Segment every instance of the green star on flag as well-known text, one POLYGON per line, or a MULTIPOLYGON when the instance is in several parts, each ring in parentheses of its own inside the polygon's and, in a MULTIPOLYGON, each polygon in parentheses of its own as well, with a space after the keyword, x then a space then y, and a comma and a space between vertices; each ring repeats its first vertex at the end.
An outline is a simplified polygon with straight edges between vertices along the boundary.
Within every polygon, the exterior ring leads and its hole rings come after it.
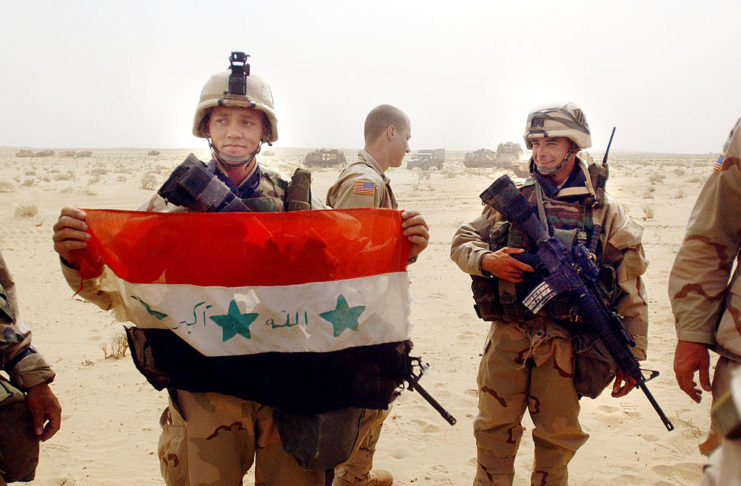
POLYGON ((344 330, 349 329, 357 331, 359 317, 365 309, 365 306, 361 306, 349 307, 347 301, 341 293, 338 297, 335 309, 320 314, 321 317, 329 322, 333 325, 333 333, 335 337, 341 334, 344 330))
POLYGON ((213 321, 223 329, 222 336, 222 341, 224 342, 239 334, 248 339, 251 339, 249 328, 250 324, 260 315, 257 313, 241 313, 235 300, 232 300, 229 305, 227 314, 223 315, 215 315, 210 317, 213 321))

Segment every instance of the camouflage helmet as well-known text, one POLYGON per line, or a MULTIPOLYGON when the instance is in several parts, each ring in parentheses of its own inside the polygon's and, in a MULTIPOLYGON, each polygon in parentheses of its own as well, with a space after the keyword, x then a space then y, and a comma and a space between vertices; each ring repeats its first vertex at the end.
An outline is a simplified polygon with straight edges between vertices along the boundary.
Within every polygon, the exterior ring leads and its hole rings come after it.
POLYGON ((573 104, 569 104, 543 107, 530 113, 527 120, 526 130, 523 136, 528 149, 532 149, 532 139, 551 137, 566 137, 576 144, 581 149, 591 148, 591 139, 589 127, 584 114, 582 110, 573 104))
MULTIPOLYGON (((234 71, 224 71, 214 75, 207 81, 202 90, 193 123, 193 133, 196 137, 207 138, 206 127, 208 116, 212 108, 219 106, 252 108, 265 114, 268 122, 266 141, 273 142, 278 139, 277 124, 272 94, 270 87, 261 77, 249 74, 249 64, 245 64, 247 73, 243 76, 246 81, 245 94, 235 94, 230 84, 230 79, 234 71)), ((232 53, 230 60, 234 59, 235 54, 240 54, 246 57, 243 53, 232 53)))

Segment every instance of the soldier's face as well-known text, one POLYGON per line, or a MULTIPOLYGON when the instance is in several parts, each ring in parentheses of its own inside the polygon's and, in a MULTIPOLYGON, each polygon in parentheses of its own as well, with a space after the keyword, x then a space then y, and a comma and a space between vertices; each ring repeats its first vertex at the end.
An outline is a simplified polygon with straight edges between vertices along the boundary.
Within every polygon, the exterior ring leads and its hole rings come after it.
POLYGON ((548 174, 554 170, 567 154, 571 146, 570 140, 565 137, 549 137, 545 138, 531 139, 532 147, 532 156, 535 163, 541 173, 548 174))
POLYGON ((411 137, 411 129, 408 123, 406 126, 399 127, 395 127, 391 141, 392 145, 390 165, 392 167, 397 167, 401 166, 402 161, 406 153, 410 153, 409 140, 411 137))
POLYGON ((216 107, 211 110, 206 133, 212 140, 213 144, 219 152, 236 157, 246 157, 256 150, 262 137, 266 133, 264 118, 261 112, 249 108, 235 107, 216 107))

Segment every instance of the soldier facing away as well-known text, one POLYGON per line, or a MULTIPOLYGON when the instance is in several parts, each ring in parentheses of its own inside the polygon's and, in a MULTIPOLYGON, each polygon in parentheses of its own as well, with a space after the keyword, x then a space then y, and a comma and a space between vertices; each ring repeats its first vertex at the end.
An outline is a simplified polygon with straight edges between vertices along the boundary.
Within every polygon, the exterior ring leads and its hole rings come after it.
MULTIPOLYGON (((739 119, 730 134, 721 154, 713 168, 713 172, 703 186, 689 218, 685 236, 670 273, 668 290, 675 319, 678 341, 675 352, 674 369, 679 387, 696 402, 701 402, 702 390, 711 391, 714 402, 728 390, 732 370, 740 368, 741 358, 741 280, 738 267, 741 242, 741 119, 739 119), (711 386, 709 375, 709 349, 719 354, 711 386), (695 372, 698 372, 701 390, 694 380, 695 372)), ((723 436, 713 423, 708 438, 700 447, 702 453, 709 454, 720 445, 723 436)))
MULTIPOLYGON (((514 462, 523 431, 521 420, 527 408, 535 426, 533 433, 535 455, 531 478, 532 485, 567 485, 567 463, 588 437, 579 424, 579 398, 574 381, 573 304, 567 296, 557 296, 534 314, 521 303, 529 290, 542 281, 526 261, 536 248, 525 232, 504 219, 500 213, 487 206, 480 217, 458 229, 452 241, 451 259, 474 279, 474 294, 481 317, 492 322, 485 344, 477 378, 479 393, 478 414, 474 421, 474 433, 477 445, 477 467, 474 485, 511 485, 514 478, 514 462)), ((599 188, 599 169, 593 171, 575 154, 591 145, 590 131, 582 110, 571 104, 548 107, 534 111, 528 117, 524 139, 531 152, 530 176, 519 190, 537 211, 540 221, 569 249, 574 242, 593 242, 597 252, 593 256, 607 277, 601 298, 624 318, 624 324, 637 344, 631 350, 638 360, 646 358, 647 303, 640 277, 647 267, 641 243, 642 229, 625 215, 616 200, 599 188)), ((627 394, 636 383, 617 368, 612 393, 615 398, 627 394)))
MULTIPOLYGON (((160 419, 162 430, 158 449, 161 471, 168 485, 239 485, 254 462, 257 485, 325 485, 325 471, 302 469, 294 458, 283 450, 272 407, 226 394, 169 389, 169 402, 160 419)), ((251 211, 282 211, 291 206, 301 209, 324 208, 321 202, 307 196, 303 201, 286 197, 291 188, 286 181, 257 163, 256 157, 263 143, 278 140, 277 121, 270 87, 260 77, 249 74, 249 64, 241 73, 226 71, 213 75, 202 88, 193 123, 193 135, 208 140, 213 159, 206 165, 190 157, 179 167, 198 172, 194 177, 200 181, 209 180, 205 190, 217 188, 224 197, 219 207, 247 205, 251 211)), ((100 288, 96 279, 81 280, 74 253, 85 248, 90 237, 86 232, 85 213, 77 208, 63 208, 54 229, 54 246, 61 258, 63 273, 72 289, 80 289, 80 295, 104 309, 111 309, 117 304, 108 293, 100 288)), ((170 194, 169 204, 158 194, 140 208, 147 211, 203 211, 210 198, 192 200, 184 196, 180 205, 172 203, 182 195, 170 194)))
MULTIPOLYGON (((385 171, 391 167, 399 167, 405 154, 409 152, 408 140, 411 136, 411 125, 407 116, 399 109, 390 105, 378 105, 366 117, 364 128, 365 147, 357 155, 357 160, 343 169, 336 182, 328 191, 326 203, 335 209, 364 208, 382 208, 397 209, 397 203, 385 171)), ((335 486, 386 486, 392 484, 392 475, 386 470, 371 470, 374 452, 384 421, 391 411, 367 409, 363 413, 359 438, 348 461, 336 468, 335 486)), ((429 236, 427 224, 417 211, 403 211, 402 216, 402 233, 412 244, 408 260, 413 263, 428 244, 429 236)))

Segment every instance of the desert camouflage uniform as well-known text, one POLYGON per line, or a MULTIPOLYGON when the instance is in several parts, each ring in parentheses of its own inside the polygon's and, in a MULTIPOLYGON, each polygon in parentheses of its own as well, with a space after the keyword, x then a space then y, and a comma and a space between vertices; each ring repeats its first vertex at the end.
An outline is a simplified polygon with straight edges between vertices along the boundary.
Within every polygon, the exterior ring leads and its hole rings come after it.
POLYGON ((390 185, 390 180, 381 169, 378 163, 368 152, 361 150, 357 155, 357 160, 343 169, 337 180, 328 190, 326 204, 335 209, 360 208, 384 208, 397 209, 397 203, 390 185), (364 190, 356 186, 356 182, 373 184, 364 190))
POLYGON ((33 479, 38 456, 38 442, 25 401, 25 396, 20 389, 27 389, 39 384, 53 381, 55 373, 41 355, 31 347, 31 331, 25 328, 17 318, 18 312, 15 284, 0 252, 0 367, 9 375, 10 383, 0 374, 0 466, 12 467, 14 471, 0 469, 0 485, 5 484, 4 479, 12 479, 5 474, 10 473, 14 474, 13 481, 33 479))
MULTIPOLYGON (((284 452, 273 418, 273 408, 258 403, 218 393, 199 393, 169 389, 169 405, 163 412, 159 422, 162 428, 158 449, 161 471, 168 485, 186 486, 209 485, 240 486, 243 477, 255 462, 256 485, 269 485, 324 486, 324 471, 309 471, 301 468, 293 457, 284 452)), ((280 211, 287 184, 274 173, 259 169, 234 190, 237 195, 249 193, 252 198, 262 198, 265 204, 280 211)), ((75 269, 62 265, 65 277, 73 290, 81 289, 80 295, 105 310, 114 309, 119 305, 114 296, 101 289, 97 278, 82 281, 75 269)), ((165 212, 183 212, 185 208, 167 204, 160 196, 156 195, 139 210, 165 212)), ((324 208, 320 201, 312 200, 312 209, 324 208)), ((208 166, 212 172, 221 169, 212 161, 208 166)), ((226 175, 220 171, 220 178, 225 181, 226 175)))
MULTIPOLYGON (((531 484, 567 485, 567 464, 588 437, 578 423, 579 404, 573 381, 573 351, 567 330, 562 325, 568 323, 543 314, 542 309, 533 320, 516 320, 504 316, 493 321, 486 341, 477 379, 479 390, 479 412, 474 422, 478 461, 474 485, 509 485, 513 482, 515 457, 523 431, 521 420, 527 407, 535 427, 532 434, 535 446, 535 456, 531 484)), ((623 316, 625 325, 635 339, 636 347, 632 349, 638 359, 645 359, 647 324, 647 305, 643 286, 640 278, 647 266, 641 244, 642 228, 627 217, 614 199, 606 194, 606 212, 600 239, 603 261, 615 266, 620 293, 616 311, 623 316)), ((452 242, 451 257, 464 272, 482 277, 481 260, 484 255, 505 245, 492 240, 492 228, 502 220, 502 215, 487 206, 476 220, 459 228, 452 242)), ((544 207, 552 226, 560 227, 551 214, 568 214, 570 206, 577 216, 584 211, 583 198, 594 193, 585 164, 579 158, 574 171, 583 171, 586 181, 577 186, 567 182, 553 198, 544 197, 544 207)), ((522 190, 533 205, 533 182, 522 190)))
MULTIPOLYGON (((670 275, 668 289, 676 324, 678 340, 703 343, 721 355, 717 363, 712 384, 712 395, 715 400, 728 389, 731 370, 738 367, 741 362, 741 280, 738 267, 741 246, 741 118, 736 124, 711 175, 703 186, 690 216, 684 240, 677 255, 670 275), (736 268, 731 276, 735 264, 736 268)), ((713 429, 708 440, 701 447, 701 452, 708 453, 720 444, 721 435, 713 429)))
MULTIPOLYGON (((361 150, 357 155, 357 161, 344 168, 337 180, 328 191, 326 204, 335 209, 366 208, 384 208, 397 209, 397 203, 390 185, 390 180, 381 169, 377 162, 368 152, 361 150), (367 183, 362 188, 356 187, 356 182, 367 183)), ((365 409, 360 424, 358 439, 347 462, 337 467, 335 473, 334 486, 362 486, 368 484, 376 445, 379 439, 384 420, 390 414, 391 404, 387 410, 365 409)))

